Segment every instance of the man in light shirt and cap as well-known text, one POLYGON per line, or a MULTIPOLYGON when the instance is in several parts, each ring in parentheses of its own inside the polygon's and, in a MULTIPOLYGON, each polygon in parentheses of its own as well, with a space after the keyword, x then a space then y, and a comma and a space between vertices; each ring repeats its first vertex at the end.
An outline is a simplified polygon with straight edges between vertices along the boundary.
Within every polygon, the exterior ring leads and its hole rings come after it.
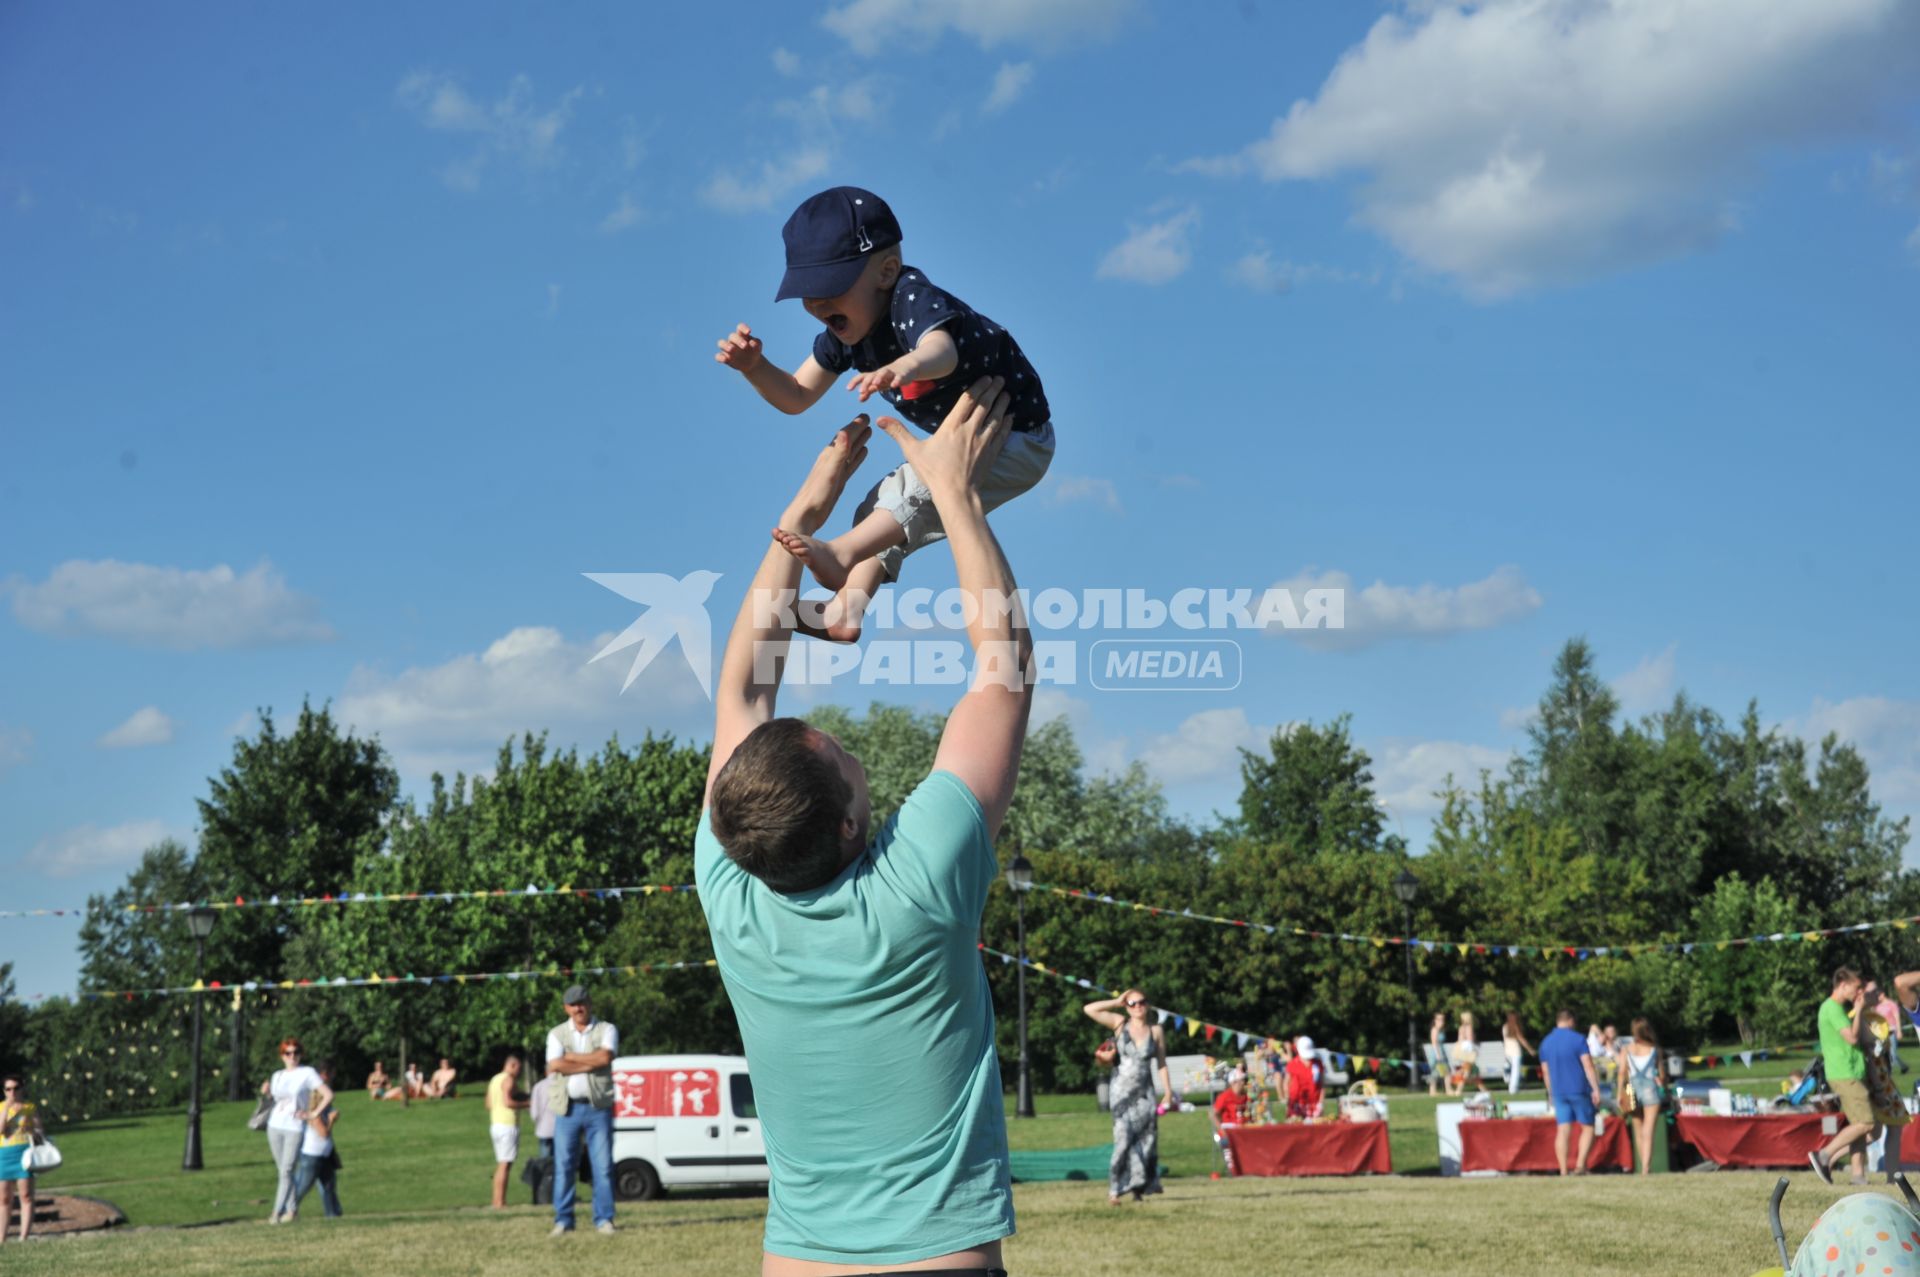
POLYGON ((593 1224, 598 1233, 612 1234, 614 1211, 612 1144, 614 1092, 611 1065, 620 1044, 616 1027, 593 1017, 588 989, 575 983, 562 994, 569 1019, 549 1032, 546 1050, 548 1077, 542 1081, 554 1120, 555 1157, 554 1236, 573 1232, 579 1149, 583 1140, 591 1167, 593 1224))

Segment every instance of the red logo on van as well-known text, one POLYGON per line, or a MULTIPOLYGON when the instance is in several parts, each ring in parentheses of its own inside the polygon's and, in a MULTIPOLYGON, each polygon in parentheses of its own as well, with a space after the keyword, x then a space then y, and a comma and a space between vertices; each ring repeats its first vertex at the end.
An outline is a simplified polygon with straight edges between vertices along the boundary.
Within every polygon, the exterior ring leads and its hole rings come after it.
POLYGON ((718 1075, 711 1069, 664 1069, 650 1070, 614 1071, 615 1097, 615 1118, 717 1117, 721 1114, 718 1096, 718 1075))

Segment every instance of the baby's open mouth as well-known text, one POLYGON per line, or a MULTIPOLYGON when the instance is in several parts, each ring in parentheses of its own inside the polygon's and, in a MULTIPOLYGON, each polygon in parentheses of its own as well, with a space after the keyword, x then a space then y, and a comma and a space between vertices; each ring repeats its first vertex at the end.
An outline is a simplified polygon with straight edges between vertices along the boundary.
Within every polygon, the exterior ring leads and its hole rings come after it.
POLYGON ((850 323, 844 314, 835 313, 825 317, 824 324, 837 335, 844 335, 850 323))

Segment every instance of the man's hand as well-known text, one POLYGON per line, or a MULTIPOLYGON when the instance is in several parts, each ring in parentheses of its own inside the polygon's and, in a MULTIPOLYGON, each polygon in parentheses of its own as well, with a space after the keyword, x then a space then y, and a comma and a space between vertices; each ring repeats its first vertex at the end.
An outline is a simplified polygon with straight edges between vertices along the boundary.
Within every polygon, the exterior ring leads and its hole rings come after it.
POLYGON ((823 526, 842 494, 848 480, 865 460, 872 428, 866 415, 861 414, 835 434, 816 459, 812 468, 796 492, 782 523, 783 529, 810 534, 823 526))
POLYGON ((742 323, 737 325, 734 332, 719 340, 716 361, 733 368, 744 375, 753 371, 762 363, 762 342, 752 334, 748 325, 742 323))
POLYGON ((1000 452, 1012 422, 1006 411, 1011 399, 1003 390, 1004 378, 982 377, 965 391, 932 438, 923 440, 894 418, 882 416, 876 424, 900 445, 905 459, 926 486, 938 495, 949 496, 977 488, 979 478, 989 471, 1000 452))

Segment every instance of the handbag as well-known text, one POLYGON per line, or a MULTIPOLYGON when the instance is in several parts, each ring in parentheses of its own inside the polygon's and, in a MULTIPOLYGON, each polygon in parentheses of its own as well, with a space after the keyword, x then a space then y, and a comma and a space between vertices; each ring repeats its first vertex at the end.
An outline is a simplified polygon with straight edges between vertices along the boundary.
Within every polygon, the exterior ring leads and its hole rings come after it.
POLYGON ((1112 1068, 1117 1060, 1118 1051, 1116 1042, 1111 1038, 1105 1038, 1097 1045, 1093 1053, 1093 1059, 1096 1066, 1102 1068, 1112 1068))
POLYGON ((39 1141, 30 1145, 23 1159, 29 1172, 48 1171, 59 1167, 63 1161, 63 1156, 51 1140, 43 1136, 39 1141))
POLYGON ((248 1130, 259 1131, 266 1129, 276 1103, 269 1094, 262 1094, 258 1099, 255 1110, 247 1120, 248 1130))

